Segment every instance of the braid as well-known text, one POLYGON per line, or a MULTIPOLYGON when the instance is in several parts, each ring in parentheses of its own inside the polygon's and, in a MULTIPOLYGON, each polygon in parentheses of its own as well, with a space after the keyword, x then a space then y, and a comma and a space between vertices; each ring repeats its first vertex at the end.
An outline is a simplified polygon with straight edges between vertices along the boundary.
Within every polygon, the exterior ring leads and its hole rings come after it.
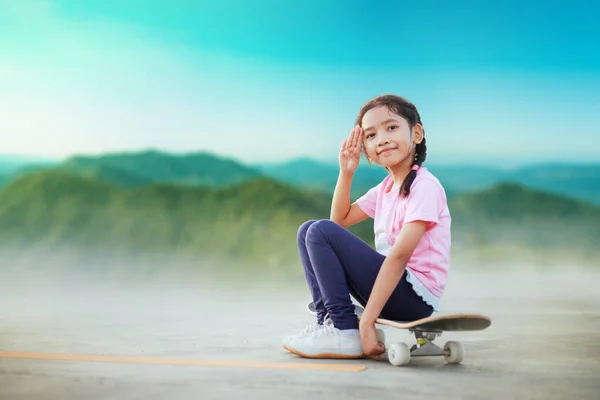
MULTIPOLYGON (((424 136, 422 141, 415 146, 415 156, 411 165, 414 167, 415 165, 419 168, 421 167, 426 158, 426 154, 427 150, 426 145, 426 140, 424 136)), ((417 173, 417 169, 411 169, 407 176, 403 182, 400 191, 403 196, 407 197, 410 193, 410 189, 416 177, 417 173)), ((416 119, 416 123, 421 124, 420 116, 416 108, 412 103, 408 102, 405 106, 410 109, 415 113, 416 119)))
MULTIPOLYGON (((427 139, 423 138, 422 142, 416 145, 415 153, 415 157, 413 161, 412 166, 418 165, 419 169, 426 158, 426 140, 427 139)), ((413 182, 417 174, 417 170, 411 169, 404 181, 401 187, 401 194, 406 197, 410 194, 410 189, 413 182)))

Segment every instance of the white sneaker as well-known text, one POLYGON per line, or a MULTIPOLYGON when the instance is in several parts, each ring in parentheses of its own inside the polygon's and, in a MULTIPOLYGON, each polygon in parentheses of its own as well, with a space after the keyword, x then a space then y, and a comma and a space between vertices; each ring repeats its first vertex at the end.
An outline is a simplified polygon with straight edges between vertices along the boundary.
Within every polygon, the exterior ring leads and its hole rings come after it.
POLYGON ((301 331, 298 333, 294 335, 287 336, 283 338, 282 343, 283 347, 287 350, 289 350, 289 345, 292 340, 293 339, 299 337, 303 337, 312 333, 324 327, 323 326, 323 325, 318 323, 316 320, 315 322, 307 326, 301 331))
POLYGON ((295 354, 307 358, 332 358, 336 359, 343 358, 360 358, 364 357, 360 335, 357 329, 354 333, 347 333, 343 332, 334 326, 332 321, 328 318, 321 328, 301 336, 294 336, 287 344, 286 349, 295 354))

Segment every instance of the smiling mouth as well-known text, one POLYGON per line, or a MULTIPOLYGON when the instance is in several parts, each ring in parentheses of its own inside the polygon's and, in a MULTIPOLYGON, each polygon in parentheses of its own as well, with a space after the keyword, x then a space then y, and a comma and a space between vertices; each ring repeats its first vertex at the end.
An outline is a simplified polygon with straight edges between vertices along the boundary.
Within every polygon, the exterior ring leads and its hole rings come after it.
POLYGON ((378 153, 378 155, 379 155, 389 152, 393 150, 395 150, 395 148, 388 148, 390 149, 385 149, 378 153))

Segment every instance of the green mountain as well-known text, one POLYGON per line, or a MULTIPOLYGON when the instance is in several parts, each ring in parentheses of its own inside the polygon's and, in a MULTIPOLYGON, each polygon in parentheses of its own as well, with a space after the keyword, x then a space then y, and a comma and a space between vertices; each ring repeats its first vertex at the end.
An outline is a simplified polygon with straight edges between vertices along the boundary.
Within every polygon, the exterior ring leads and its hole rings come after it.
POLYGON ((513 171, 511 177, 511 181, 533 188, 571 197, 578 198, 592 202, 596 204, 600 204, 600 164, 541 164, 527 167, 513 171))
MULTIPOLYGON (((95 157, 77 156, 59 164, 46 163, 28 164, 26 158, 0 158, 0 188, 8 182, 11 174, 13 179, 40 170, 55 169, 97 179, 125 187, 139 187, 154 183, 169 183, 193 186, 210 186, 221 187, 263 177, 268 177, 302 189, 319 190, 329 195, 333 194, 339 171, 337 164, 320 162, 307 158, 298 159, 283 163, 263 164, 248 166, 235 160, 208 153, 173 154, 151 150, 142 152, 114 153, 95 157), (4 161, 4 174, 1 169, 4 161)), ((444 184, 449 200, 464 192, 489 188, 501 182, 512 182, 534 189, 600 204, 600 164, 541 164, 515 169, 504 169, 474 165, 431 165, 427 163, 428 167, 444 184)), ((351 196, 355 199, 380 182, 386 176, 386 170, 376 165, 369 166, 363 159, 354 177, 351 196)))
POLYGON ((84 177, 94 178, 107 183, 112 183, 124 187, 139 187, 148 185, 154 183, 153 179, 145 177, 121 168, 112 166, 108 163, 99 162, 99 163, 82 166, 79 166, 77 162, 73 162, 69 161, 69 162, 54 168, 54 170, 67 172, 73 175, 78 175, 84 177))
MULTIPOLYGON (((271 180, 258 179, 223 188, 187 187, 164 184, 154 184, 144 187, 127 189, 95 179, 65 173, 61 171, 45 171, 17 179, 0 191, 0 242, 10 247, 45 249, 76 249, 91 254, 104 252, 187 255, 193 254, 204 257, 256 263, 267 266, 295 262, 296 256, 295 238, 298 226, 307 219, 329 217, 329 198, 296 189, 271 180)), ((362 225, 354 230, 363 236, 371 229, 362 225)))
POLYGON ((531 189, 512 183, 500 183, 489 189, 464 194, 450 201, 449 206, 454 220, 453 238, 456 242, 477 245, 508 243, 523 244, 540 248, 561 248, 576 252, 594 250, 600 246, 600 208, 590 203, 531 189))
POLYGON ((86 177, 93 177, 103 181, 127 187, 136 187, 154 183, 169 183, 193 186, 202 186, 207 185, 221 187, 261 177, 261 173, 234 160, 204 152, 183 154, 176 154, 150 150, 142 152, 115 153, 98 156, 75 156, 52 168, 58 170, 80 175, 86 177))
MULTIPOLYGON (((333 194, 339 173, 339 167, 334 164, 329 164, 312 160, 312 159, 302 158, 279 164, 261 164, 255 167, 267 176, 298 187, 320 190, 328 194, 333 194)), ((351 191, 351 197, 355 199, 383 180, 387 174, 387 171, 378 165, 370 165, 361 162, 354 176, 351 191)))
POLYGON ((11 178, 11 175, 9 174, 4 173, 0 173, 0 188, 4 186, 8 183, 11 178))
MULTIPOLYGON (((436 175, 445 188, 449 198, 453 198, 459 194, 470 191, 489 188, 502 182, 512 182, 538 190, 584 200, 600 205, 600 164, 541 164, 514 169, 505 169, 475 165, 439 165, 427 163, 429 170, 436 175)), ((270 177, 301 187, 317 188, 332 192, 338 175, 338 167, 334 164, 325 163, 303 158, 284 163, 258 165, 257 168, 270 177)), ((362 159, 353 184, 353 194, 354 198, 381 181, 387 172, 377 165, 369 166, 362 159)))
POLYGON ((442 183, 459 191, 483 189, 502 182, 511 182, 550 193, 559 194, 600 204, 600 164, 537 164, 535 165, 506 170, 495 168, 487 168, 479 166, 430 166, 430 170, 439 178, 442 183))
MULTIPOLYGON (((279 268, 297 263, 296 234, 298 226, 307 219, 329 217, 330 197, 321 193, 304 190, 270 179, 260 178, 248 180, 225 187, 196 187, 159 183, 138 187, 124 187, 81 175, 52 170, 34 173, 16 179, 0 191, 0 242, 5 248, 29 250, 76 250, 85 254, 165 255, 198 259, 198 268, 202 268, 203 260, 227 261, 236 268, 279 268)), ((600 208, 565 197, 543 193, 513 184, 500 184, 488 189, 461 195, 451 200, 449 205, 453 216, 453 247, 460 252, 469 252, 498 248, 503 249, 499 257, 507 260, 516 255, 511 252, 516 248, 527 249, 537 254, 564 252, 571 261, 581 254, 598 256, 600 245, 600 208)), ((373 240, 372 223, 367 221, 351 229, 370 244, 373 240)))

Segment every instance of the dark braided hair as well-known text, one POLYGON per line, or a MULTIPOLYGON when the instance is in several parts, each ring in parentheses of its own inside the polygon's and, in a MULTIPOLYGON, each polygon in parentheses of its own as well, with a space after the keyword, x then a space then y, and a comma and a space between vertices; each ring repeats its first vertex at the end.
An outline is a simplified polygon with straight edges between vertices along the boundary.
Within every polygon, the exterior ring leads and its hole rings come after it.
MULTIPOLYGON (((356 119, 356 124, 362 127, 362 120, 365 114, 370 110, 384 105, 390 111, 403 117, 408 123, 411 129, 418 124, 423 125, 417 109, 415 105, 406 99, 400 96, 390 94, 386 94, 374 98, 363 105, 356 119)), ((413 168, 416 164, 420 168, 426 159, 426 154, 427 150, 425 136, 422 141, 416 145, 414 158, 412 162, 413 168)), ((417 173, 416 169, 411 169, 401 185, 400 192, 402 196, 408 196, 413 182, 416 177, 417 173)))

